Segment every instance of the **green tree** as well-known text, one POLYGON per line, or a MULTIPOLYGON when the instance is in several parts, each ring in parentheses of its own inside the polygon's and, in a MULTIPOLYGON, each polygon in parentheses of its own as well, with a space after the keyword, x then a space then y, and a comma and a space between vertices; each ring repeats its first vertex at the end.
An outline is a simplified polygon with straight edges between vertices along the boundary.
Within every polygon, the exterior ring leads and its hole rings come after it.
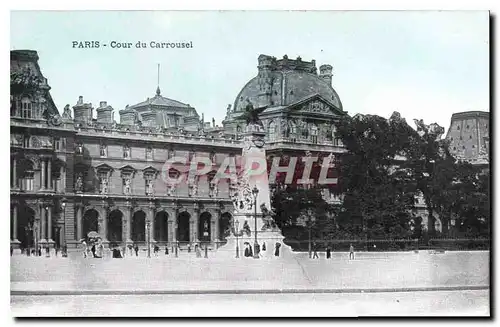
POLYGON ((278 189, 272 194, 271 203, 275 213, 274 220, 286 238, 298 240, 306 240, 308 231, 302 219, 306 216, 308 212, 314 216, 315 220, 315 226, 313 229, 315 237, 322 236, 317 232, 331 229, 333 222, 330 218, 329 213, 331 209, 330 205, 323 199, 320 188, 313 188, 305 189, 292 186, 282 188, 278 189))
POLYGON ((396 113, 388 120, 378 116, 346 117, 336 124, 338 134, 347 151, 339 159, 339 185, 338 192, 344 195, 342 212, 338 215, 338 221, 341 228, 348 233, 369 238, 393 238, 408 237, 410 233, 410 223, 413 217, 411 213, 416 192, 416 186, 404 164, 403 156, 411 143, 411 139, 406 122, 396 113))

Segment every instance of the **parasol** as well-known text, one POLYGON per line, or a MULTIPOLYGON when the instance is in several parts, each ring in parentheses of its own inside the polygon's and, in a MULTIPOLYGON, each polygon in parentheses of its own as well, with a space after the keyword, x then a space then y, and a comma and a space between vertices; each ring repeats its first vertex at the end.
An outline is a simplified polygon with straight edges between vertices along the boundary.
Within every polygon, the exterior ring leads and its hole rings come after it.
POLYGON ((97 232, 93 231, 92 231, 87 234, 88 238, 100 238, 99 234, 97 232))

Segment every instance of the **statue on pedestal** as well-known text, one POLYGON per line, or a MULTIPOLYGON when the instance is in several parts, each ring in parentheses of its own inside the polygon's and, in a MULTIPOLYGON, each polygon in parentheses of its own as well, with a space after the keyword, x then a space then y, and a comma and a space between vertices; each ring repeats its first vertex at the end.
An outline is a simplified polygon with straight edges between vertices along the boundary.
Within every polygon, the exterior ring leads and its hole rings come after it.
POLYGON ((125 183, 124 190, 124 194, 125 194, 129 195, 131 192, 131 180, 128 178, 126 178, 124 182, 125 183))
POLYGON ((78 173, 77 176, 75 186, 76 191, 80 191, 79 192, 83 191, 83 177, 81 173, 78 173))
POLYGON ((152 181, 151 179, 147 181, 147 185, 146 194, 149 195, 153 195, 154 193, 153 179, 152 181))

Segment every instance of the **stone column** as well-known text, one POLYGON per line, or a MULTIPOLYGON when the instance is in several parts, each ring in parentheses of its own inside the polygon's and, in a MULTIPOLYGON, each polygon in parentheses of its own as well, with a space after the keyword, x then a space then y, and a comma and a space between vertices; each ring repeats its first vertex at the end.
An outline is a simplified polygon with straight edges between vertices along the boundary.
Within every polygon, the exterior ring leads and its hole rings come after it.
POLYGON ((169 246, 172 246, 173 242, 175 242, 175 229, 176 211, 174 210, 169 210, 167 211, 168 215, 168 221, 167 219, 168 228, 168 232, 167 239, 169 246))
POLYGON ((41 206, 40 216, 39 237, 39 242, 41 243, 45 243, 46 241, 46 232, 45 227, 46 229, 46 223, 45 221, 46 217, 46 213, 45 206, 43 203, 41 206))
POLYGON ((132 243, 131 236, 131 222, 132 216, 131 214, 132 208, 130 204, 127 204, 125 208, 124 213, 123 220, 124 218, 123 225, 123 240, 126 244, 131 243, 132 243))
POLYGON ((48 158, 47 167, 47 187, 50 191, 51 190, 53 189, 52 178, 52 171, 51 158, 48 158))
POLYGON ((64 193, 65 189, 64 169, 62 165, 61 164, 60 171, 59 185, 58 189, 59 193, 64 193))
POLYGON ((52 207, 50 206, 48 206, 47 215, 47 242, 53 243, 52 236, 52 207))
POLYGON ((216 235, 216 228, 217 214, 212 214, 211 218, 210 227, 210 239, 211 243, 213 243, 217 240, 216 235))
POLYGON ((18 187, 17 178, 17 164, 15 156, 13 159, 12 168, 13 184, 13 188, 17 188, 18 187))
POLYGON ((79 240, 82 239, 83 224, 82 217, 83 206, 81 204, 77 204, 76 207, 76 221, 77 219, 76 227, 77 231, 76 235, 77 237, 77 241, 81 241, 79 240))
POLYGON ((214 235, 216 236, 214 238, 216 242, 220 240, 220 236, 219 233, 220 227, 219 227, 221 215, 221 211, 219 208, 216 212, 216 217, 214 227, 215 231, 214 235))
POLYGON ((148 215, 147 220, 150 221, 150 230, 149 239, 151 244, 155 242, 154 236, 155 234, 155 208, 154 203, 150 202, 149 205, 148 215))
POLYGON ((46 167, 45 162, 45 158, 42 157, 41 160, 41 184, 40 188, 41 190, 45 189, 45 171, 46 167))
POLYGON ((200 234, 199 236, 198 233, 199 229, 198 222, 199 224, 198 219, 199 212, 198 208, 195 208, 191 217, 190 218, 190 235, 191 233, 190 239, 190 243, 193 243, 198 242, 200 234))
POLYGON ((108 211, 109 207, 107 203, 103 202, 102 206, 102 210, 101 225, 102 230, 99 230, 98 232, 102 238, 103 243, 106 242, 108 242, 107 237, 107 221, 109 213, 108 211))
POLYGON ((18 207, 16 203, 14 203, 13 206, 12 225, 13 229, 12 238, 13 241, 17 241, 17 231, 18 227, 17 216, 18 207))

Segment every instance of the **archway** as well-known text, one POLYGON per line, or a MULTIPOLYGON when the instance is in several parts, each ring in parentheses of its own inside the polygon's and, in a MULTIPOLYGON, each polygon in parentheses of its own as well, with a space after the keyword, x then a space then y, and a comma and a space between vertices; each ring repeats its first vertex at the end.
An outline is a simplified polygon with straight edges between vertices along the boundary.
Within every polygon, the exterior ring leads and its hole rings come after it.
POLYGON ((211 219, 212 215, 208 212, 203 212, 200 216, 198 224, 198 237, 200 241, 210 241, 211 239, 211 219))
POLYGON ((21 249, 22 248, 34 247, 34 232, 35 212, 34 210, 24 205, 18 207, 17 222, 17 238, 20 242, 21 249))
POLYGON ((154 233, 154 237, 155 241, 160 242, 167 242, 168 240, 168 215, 165 211, 161 211, 156 214, 154 224, 155 229, 154 233))
POLYGON ((123 215, 121 211, 117 209, 110 212, 108 218, 107 233, 108 231, 107 239, 112 243, 117 243, 122 242, 122 219, 123 215))
MULTIPOLYGON (((221 215, 219 223, 219 240, 224 242, 229 235, 230 237, 232 224, 233 223, 233 219, 232 215, 228 212, 226 212, 221 215)), ((242 227, 241 225, 240 228, 242 227)))
POLYGON ((98 232, 98 219, 99 215, 96 209, 90 209, 85 212, 85 213, 83 217, 82 224, 82 237, 86 237, 89 232, 93 231, 98 232))
POLYGON ((140 210, 136 212, 135 212, 132 218, 132 224, 131 237, 132 241, 137 242, 145 242, 146 240, 146 236, 145 238, 146 232, 145 227, 146 215, 144 211, 140 210))
POLYGON ((186 243, 190 241, 190 225, 189 227, 190 221, 190 215, 188 212, 184 211, 184 212, 180 213, 177 218, 177 241, 186 243))

